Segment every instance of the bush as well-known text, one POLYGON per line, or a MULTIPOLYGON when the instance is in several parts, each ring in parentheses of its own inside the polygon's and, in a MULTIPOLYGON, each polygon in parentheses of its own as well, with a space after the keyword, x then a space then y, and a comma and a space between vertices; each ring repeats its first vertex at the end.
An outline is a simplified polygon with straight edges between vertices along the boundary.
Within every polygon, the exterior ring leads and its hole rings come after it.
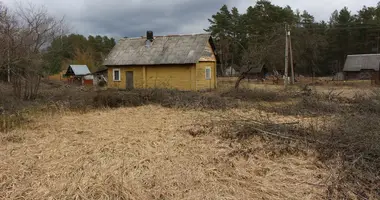
POLYGON ((166 107, 174 108, 197 109, 223 109, 234 106, 233 103, 227 103, 227 100, 219 96, 188 91, 183 91, 164 89, 135 89, 137 90, 125 91, 99 91, 93 100, 95 107, 110 107, 135 106, 139 106, 147 104, 157 104, 166 107))
POLYGON ((221 94, 224 97, 230 97, 243 100, 258 101, 272 101, 270 102, 284 100, 287 98, 283 95, 282 95, 278 92, 268 90, 260 89, 254 88, 256 89, 232 89, 226 92, 221 94))
POLYGON ((126 106, 140 106, 144 104, 144 102, 142 98, 137 94, 130 92, 110 91, 100 91, 102 92, 98 92, 96 96, 94 97, 93 102, 95 107, 107 107, 114 108, 126 106))
POLYGON ((101 87, 105 87, 107 84, 107 82, 103 80, 101 80, 100 82, 99 80, 98 86, 101 87))
POLYGON ((375 113, 380 114, 380 91, 376 90, 377 91, 373 91, 370 95, 355 95, 353 102, 353 107, 355 110, 355 111, 363 113, 375 113))
POLYGON ((9 114, 11 115, 5 114, 0 114, 0 133, 3 132, 8 132, 24 124, 27 120, 23 115, 19 113, 14 113, 16 114, 9 114))
POLYGON ((303 96, 299 102, 295 105, 295 109, 299 108, 305 111, 309 111, 310 112, 323 114, 326 113, 333 113, 341 111, 343 108, 341 104, 331 100, 327 100, 315 95, 311 95, 313 96, 303 96))

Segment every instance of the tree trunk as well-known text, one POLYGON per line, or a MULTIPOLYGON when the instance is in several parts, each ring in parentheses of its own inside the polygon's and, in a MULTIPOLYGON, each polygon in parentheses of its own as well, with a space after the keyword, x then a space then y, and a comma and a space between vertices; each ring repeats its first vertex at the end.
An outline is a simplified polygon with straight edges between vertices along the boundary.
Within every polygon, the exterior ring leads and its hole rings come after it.
POLYGON ((242 80, 246 78, 245 74, 242 74, 242 76, 241 74, 235 84, 235 89, 238 89, 242 80))

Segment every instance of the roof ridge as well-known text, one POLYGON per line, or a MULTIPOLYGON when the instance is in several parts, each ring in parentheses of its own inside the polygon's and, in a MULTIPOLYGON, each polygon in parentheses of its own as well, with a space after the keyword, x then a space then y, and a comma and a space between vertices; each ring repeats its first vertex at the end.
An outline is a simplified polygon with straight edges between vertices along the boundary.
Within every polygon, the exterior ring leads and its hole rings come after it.
POLYGON ((376 55, 380 56, 380 54, 373 53, 375 54, 357 54, 347 55, 350 56, 372 56, 376 55))
MULTIPOLYGON (((160 35, 154 36, 155 38, 168 37, 174 37, 191 36, 208 35, 212 36, 211 35, 211 33, 196 33, 192 34, 176 34, 160 35)), ((141 36, 139 37, 132 37, 122 38, 119 40, 128 40, 139 39, 143 39, 147 37, 145 36, 141 36)))

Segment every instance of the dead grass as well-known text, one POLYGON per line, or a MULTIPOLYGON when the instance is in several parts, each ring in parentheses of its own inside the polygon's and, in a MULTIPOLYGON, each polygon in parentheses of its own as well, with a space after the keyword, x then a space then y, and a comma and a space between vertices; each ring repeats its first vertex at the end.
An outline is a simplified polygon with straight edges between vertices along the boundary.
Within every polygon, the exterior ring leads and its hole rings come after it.
MULTIPOLYGON (((55 84, 45 85, 38 102, 23 102, 20 123, 16 126, 8 126, 19 119, 8 120, 4 133, 0 133, 0 199, 364 199, 379 199, 380 169, 379 128, 380 92, 375 91, 370 95, 359 95, 353 92, 347 95, 338 90, 325 87, 313 86, 309 88, 290 87, 285 91, 282 86, 254 85, 250 84, 237 91, 226 87, 222 90, 210 93, 182 92, 170 90, 92 91, 85 88, 73 88, 55 84)), ((12 104, 8 103, 0 118, 8 119, 16 113, 11 112, 12 104)), ((2 102, 13 102, 5 98, 2 102)))
POLYGON ((131 199, 322 199, 327 189, 320 185, 328 176, 327 170, 319 162, 313 152, 301 155, 272 156, 267 154, 266 143, 257 138, 251 138, 246 145, 256 149, 254 155, 247 157, 239 151, 246 151, 240 142, 218 138, 211 134, 195 137, 187 133, 186 127, 203 122, 208 122, 234 115, 234 111, 224 112, 214 112, 215 119, 210 118, 210 112, 184 111, 153 106, 145 106, 136 108, 122 108, 114 110, 97 111, 85 114, 67 113, 62 116, 42 116, 28 129, 14 130, 12 134, 24 134, 23 143, 5 142, 0 147, 0 199, 131 199))
POLYGON ((27 120, 23 114, 21 113, 17 113, 9 115, 1 114, 0 115, 0 133, 3 132, 8 132, 14 129, 19 127, 23 124, 27 122, 27 120))

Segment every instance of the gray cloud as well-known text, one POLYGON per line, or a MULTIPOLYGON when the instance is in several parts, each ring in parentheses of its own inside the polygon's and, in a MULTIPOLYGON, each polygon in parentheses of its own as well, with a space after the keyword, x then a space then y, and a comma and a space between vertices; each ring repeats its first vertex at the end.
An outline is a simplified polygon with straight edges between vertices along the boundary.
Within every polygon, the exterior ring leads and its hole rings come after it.
MULTIPOLYGON (((53 15, 60 16, 65 16, 69 24, 73 28, 72 32, 83 34, 97 34, 106 35, 114 37, 137 37, 145 34, 146 30, 153 30, 156 35, 196 33, 203 32, 203 29, 208 27, 208 19, 219 10, 222 5, 225 4, 238 7, 241 12, 245 11, 247 7, 255 3, 251 0, 166 0, 83 0, 79 1, 75 0, 33 0, 33 4, 41 4, 46 6, 53 15)), ((347 6, 354 12, 358 10, 364 5, 374 6, 376 3, 372 0, 321 0, 317 1, 293 0, 271 0, 274 4, 282 6, 289 5, 294 9, 307 10, 319 20, 327 20, 332 11, 347 6)), ((14 6, 14 0, 0 0, 10 6, 14 6)), ((20 0, 26 2, 31 0, 20 0)))
POLYGON ((123 4, 124 1, 119 0, 120 4, 116 3, 118 1, 113 1, 112 6, 108 5, 104 6, 99 3, 90 4, 82 13, 75 21, 80 21, 81 24, 91 31, 105 33, 110 35, 129 36, 141 36, 147 29, 152 30, 157 34, 174 34, 184 31, 182 30, 195 22, 204 21, 204 23, 195 27, 193 25, 194 30, 185 30, 192 32, 202 32, 203 26, 207 24, 207 17, 209 17, 218 10, 223 3, 227 3, 227 1, 213 0, 203 1, 199 0, 185 1, 181 3, 171 4, 170 1, 141 1, 137 3, 128 4, 123 4), (99 14, 94 14, 95 12, 99 14))

